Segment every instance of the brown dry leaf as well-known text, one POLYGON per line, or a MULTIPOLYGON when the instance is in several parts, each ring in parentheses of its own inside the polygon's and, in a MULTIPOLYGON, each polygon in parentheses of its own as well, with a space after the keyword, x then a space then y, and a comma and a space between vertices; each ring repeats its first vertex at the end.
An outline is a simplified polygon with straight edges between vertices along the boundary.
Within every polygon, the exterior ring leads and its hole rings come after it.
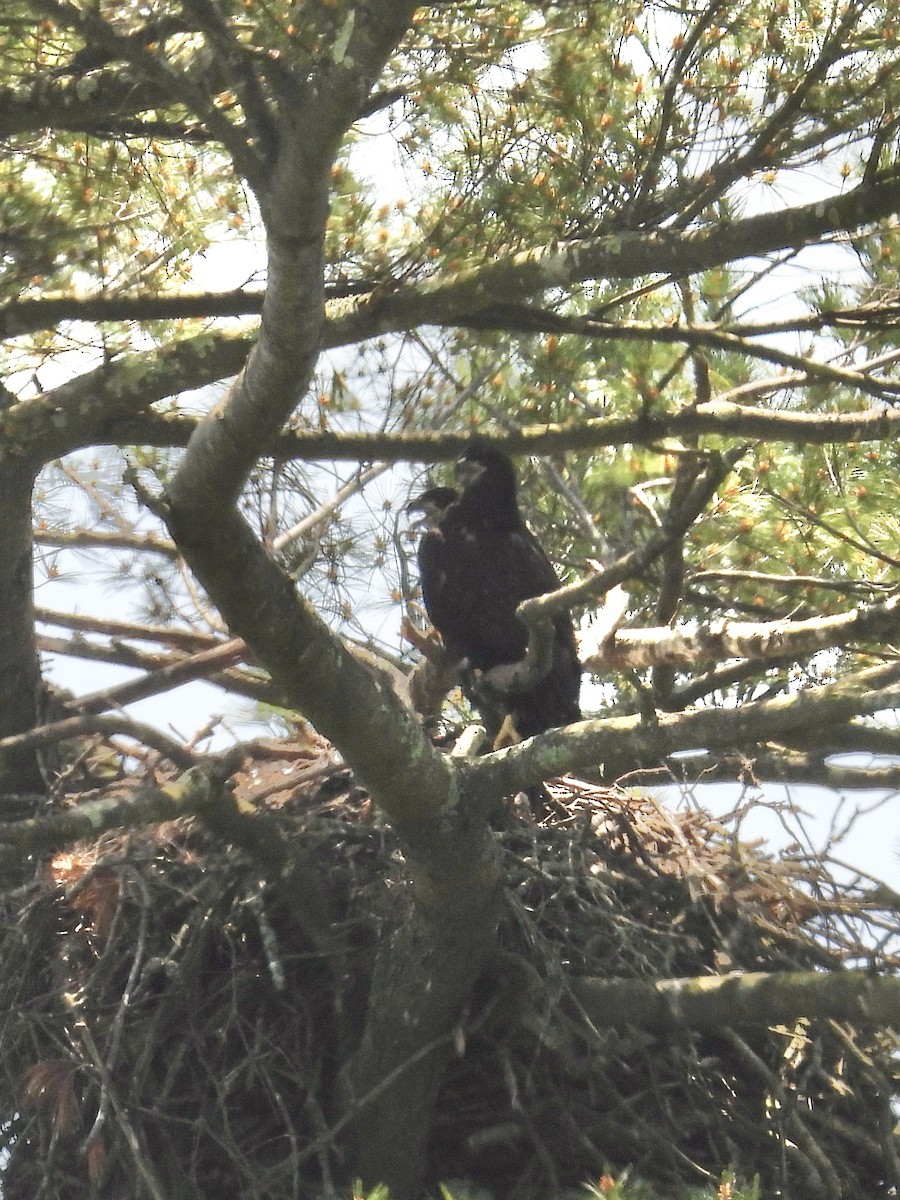
POLYGON ((76 850, 56 853, 50 860, 48 866, 50 876, 56 885, 69 889, 81 879, 96 859, 96 851, 87 852, 76 850))
POLYGON ((106 1160, 106 1149, 102 1137, 97 1136, 89 1145, 86 1151, 87 1171, 91 1183, 97 1184, 103 1176, 106 1160))
POLYGON ((43 1059, 32 1065, 26 1073, 23 1088, 23 1099, 25 1103, 50 1115, 54 1134, 69 1134, 74 1129, 77 1115, 77 1103, 74 1087, 76 1064, 66 1059, 43 1059))
POLYGON ((120 879, 116 872, 109 869, 100 869, 92 877, 76 894, 70 902, 73 909, 89 919, 94 933, 104 941, 107 937, 118 905, 121 891, 120 879))

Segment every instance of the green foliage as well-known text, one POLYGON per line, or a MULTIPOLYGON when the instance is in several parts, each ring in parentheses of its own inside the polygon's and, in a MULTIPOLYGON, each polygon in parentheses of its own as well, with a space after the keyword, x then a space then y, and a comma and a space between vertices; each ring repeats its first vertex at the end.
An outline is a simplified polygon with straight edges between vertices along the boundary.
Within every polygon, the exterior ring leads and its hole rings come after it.
MULTIPOLYGON (((585 1184, 581 1195, 592 1200, 760 1200, 760 1182, 758 1177, 748 1184, 740 1184, 732 1171, 724 1170, 716 1188, 690 1189, 678 1196, 661 1198, 658 1192, 644 1181, 631 1178, 628 1171, 622 1172, 617 1179, 611 1174, 605 1174, 595 1183, 585 1184)), ((492 1200, 492 1191, 462 1180, 439 1184, 440 1200, 492 1200)), ((390 1200, 389 1190, 379 1187, 366 1194, 359 1184, 354 1187, 353 1200, 390 1200)))
MULTIPOLYGON (((822 0, 692 7, 664 2, 549 5, 516 3, 419 9, 331 166, 324 262, 337 316, 348 292, 446 284, 507 256, 662 230, 673 236, 720 229, 751 215, 846 191, 867 175, 894 170, 900 136, 887 91, 900 63, 900 31, 892 5, 822 0)), ((249 152, 264 153, 260 111, 283 105, 287 78, 327 66, 353 12, 348 0, 299 7, 274 0, 217 1, 218 33, 197 22, 191 6, 102 3, 106 32, 57 8, 16 0, 0 25, 0 71, 10 94, 50 108, 6 133, 0 173, 0 304, 15 306, 43 297, 166 298, 263 279, 264 247, 257 199, 232 150, 242 137, 249 152), (122 52, 99 69, 75 70, 81 51, 122 52), (98 97, 78 120, 67 111, 94 87, 98 97), (148 38, 162 14, 184 25, 148 38), (153 99, 128 105, 134 89, 146 89, 153 99)), ((839 245, 723 261, 682 277, 596 273, 522 299, 542 309, 533 322, 501 312, 485 329, 455 318, 347 344, 323 359, 293 418, 298 429, 358 431, 469 428, 485 431, 671 413, 711 398, 788 411, 851 412, 876 401, 824 368, 889 373, 896 323, 884 306, 897 289, 897 229, 887 220, 861 226, 839 245), (734 342, 692 345, 661 334, 696 324, 728 333, 734 342), (813 325, 818 316, 863 305, 885 312, 865 324, 813 325), (773 329, 765 338, 745 331, 764 319, 773 329), (808 372, 782 364, 784 353, 809 366, 808 372), (594 321, 592 330, 552 325, 594 321)), ((823 614, 881 595, 897 583, 896 456, 889 443, 818 445, 755 443, 683 543, 686 579, 678 616, 759 618, 823 614)), ((581 575, 586 558, 606 562, 650 537, 666 511, 681 464, 734 441, 707 436, 572 450, 552 464, 522 462, 523 492, 533 524, 569 579, 581 575)), ((285 554, 334 623, 359 635, 372 627, 360 595, 372 596, 373 572, 387 577, 387 596, 410 593, 408 550, 397 525, 410 475, 399 473, 357 513, 340 510, 285 554)), ((22 398, 99 362, 194 335, 198 319, 51 321, 5 342, 7 377, 22 398)), ((312 467, 262 465, 250 481, 244 510, 267 537, 292 528, 346 481, 312 467)), ((632 620, 653 624, 662 573, 655 567, 631 589, 632 620)), ((164 484, 173 460, 170 451, 144 447, 131 455, 164 484)), ((209 394, 173 400, 175 412, 208 407, 209 394)))
MULTIPOLYGON (((585 1193, 592 1200, 657 1200, 658 1192, 643 1181, 631 1178, 626 1170, 617 1178, 605 1173, 598 1182, 585 1185, 585 1193)), ((700 1188, 687 1190, 673 1200, 760 1200, 760 1181, 758 1176, 747 1185, 741 1185, 732 1170, 724 1170, 716 1188, 700 1188)))
POLYGON ((390 1200, 389 1191, 383 1186, 378 1186, 369 1191, 364 1188, 361 1181, 357 1180, 354 1184, 353 1191, 352 1200, 390 1200))

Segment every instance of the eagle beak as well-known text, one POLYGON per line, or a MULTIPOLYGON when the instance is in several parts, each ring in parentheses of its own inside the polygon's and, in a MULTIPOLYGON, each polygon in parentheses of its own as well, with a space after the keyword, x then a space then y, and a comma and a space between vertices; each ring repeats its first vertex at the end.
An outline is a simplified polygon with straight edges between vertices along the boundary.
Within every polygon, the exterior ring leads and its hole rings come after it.
POLYGON ((409 528, 412 530, 418 530, 427 525, 430 518, 430 506, 417 500, 412 500, 406 507, 404 511, 409 518, 409 528))

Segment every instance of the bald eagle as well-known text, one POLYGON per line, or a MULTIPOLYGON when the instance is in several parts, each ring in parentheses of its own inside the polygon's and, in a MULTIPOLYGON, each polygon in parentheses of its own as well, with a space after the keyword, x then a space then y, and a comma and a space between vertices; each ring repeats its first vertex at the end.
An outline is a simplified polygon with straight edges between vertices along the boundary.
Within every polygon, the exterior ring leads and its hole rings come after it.
POLYGON ((499 711, 491 713, 483 691, 478 690, 477 673, 524 659, 528 641, 527 627, 514 615, 521 601, 558 589, 560 585, 553 567, 536 538, 527 527, 518 508, 516 475, 510 459, 495 449, 478 443, 469 447, 457 463, 455 473, 461 489, 430 488, 409 507, 425 512, 427 528, 419 548, 420 579, 425 608, 449 652, 461 665, 464 688, 496 735, 500 719, 508 719, 517 740, 581 719, 579 700, 581 672, 570 615, 555 616, 552 661, 549 672, 529 689, 499 696, 499 711))

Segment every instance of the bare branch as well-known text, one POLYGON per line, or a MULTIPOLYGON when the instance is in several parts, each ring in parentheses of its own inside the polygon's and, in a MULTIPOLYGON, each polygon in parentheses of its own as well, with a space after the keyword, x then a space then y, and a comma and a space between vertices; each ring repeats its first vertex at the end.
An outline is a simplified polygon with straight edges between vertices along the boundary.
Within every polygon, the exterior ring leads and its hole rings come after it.
POLYGON ((573 981, 573 992, 579 1004, 597 1027, 638 1027, 661 1035, 685 1028, 714 1031, 741 1024, 770 1025, 791 1022, 801 1017, 841 1020, 854 1025, 892 1025, 900 1008, 900 979, 876 976, 866 971, 849 970, 827 974, 817 972, 739 973, 703 978, 648 981, 617 979, 581 979, 573 981))
POLYGON ((678 714, 662 714, 651 722, 637 716, 587 720, 543 734, 459 766, 486 794, 510 794, 564 770, 595 769, 601 763, 604 774, 613 778, 632 770, 656 767, 677 751, 702 749, 734 751, 744 749, 750 754, 758 744, 805 734, 900 705, 900 664, 893 663, 852 673, 824 686, 806 689, 794 694, 744 703, 738 708, 704 709, 678 714))
POLYGON ((117 795, 87 801, 63 812, 16 822, 0 824, 0 844, 30 852, 50 850, 83 839, 95 839, 105 831, 118 828, 133 828, 203 812, 218 803, 228 778, 238 765, 243 752, 230 751, 222 757, 204 759, 201 763, 188 756, 190 765, 179 778, 160 788, 139 788, 127 796, 117 795))
POLYGON ((81 631, 103 634, 112 638, 157 642, 164 645, 169 645, 191 653, 213 648, 222 644, 220 640, 212 635, 189 630, 119 621, 110 618, 94 617, 81 614, 66 613, 39 607, 35 614, 38 621, 43 623, 81 631))
POLYGON ((894 588, 892 584, 866 580, 844 579, 822 575, 806 575, 802 574, 790 575, 756 571, 724 569, 690 571, 688 582, 692 585, 714 581, 722 581, 738 584, 747 582, 771 586, 781 590, 792 587, 825 589, 847 594, 862 592, 873 594, 888 592, 894 588))
POLYGON ((845 645, 851 641, 882 640, 900 634, 900 596, 883 603, 857 607, 847 613, 799 621, 745 622, 724 620, 701 626, 695 624, 673 629, 669 627, 619 630, 592 650, 582 646, 585 668, 597 671, 636 669, 661 664, 692 666, 704 661, 734 658, 760 660, 798 658, 826 648, 845 645))
POLYGON ((308 535, 318 525, 323 523, 351 497, 361 492, 369 482, 389 469, 389 464, 375 464, 362 471, 350 479, 332 496, 290 529, 277 536, 273 542, 273 550, 283 550, 293 542, 308 535))
POLYGON ((34 531, 34 540, 36 544, 65 549, 116 549, 159 554, 170 559, 177 559, 178 552, 173 542, 149 533, 111 531, 82 529, 58 530, 39 528, 34 531))
POLYGON ((262 311, 263 293, 238 290, 225 293, 183 294, 178 296, 138 295, 79 297, 74 296, 52 297, 36 300, 16 300, 0 306, 0 336, 8 338, 57 327, 61 322, 77 320, 100 324, 127 321, 208 319, 218 317, 258 316, 262 311))
POLYGON ((900 766, 846 765, 830 761, 833 751, 796 751, 774 742, 734 754, 707 752, 667 761, 665 765, 631 771, 617 781, 624 787, 658 787, 668 785, 686 787, 701 784, 738 782, 756 787, 768 783, 818 785, 835 790, 875 789, 900 790, 900 766))
POLYGON ((45 745, 92 733, 98 733, 108 736, 120 735, 125 736, 157 750, 175 764, 183 767, 192 766, 196 758, 178 742, 153 727, 122 716, 106 716, 87 714, 69 718, 0 739, 0 755, 23 748, 45 745))
MULTIPOLYGON (((577 422, 528 425, 511 432, 479 435, 479 439, 511 455, 556 455, 611 446, 665 444, 668 439, 685 439, 709 435, 717 438, 755 440, 798 445, 816 445, 894 441, 900 434, 900 408, 867 408, 850 412, 806 413, 793 410, 771 410, 714 400, 709 403, 668 412, 650 410, 628 418, 595 418, 577 422)), ((293 430, 270 438, 263 453, 283 460, 372 462, 448 462, 457 459, 472 439, 464 432, 352 433, 293 430)), ((195 419, 167 414, 131 414, 112 423, 93 441, 75 437, 67 450, 90 444, 136 444, 165 447, 185 446, 198 425, 195 419)))
MULTIPOLYGON (((82 660, 138 669, 148 673, 138 682, 149 687, 159 671, 184 662, 185 658, 142 650, 117 642, 110 644, 96 642, 77 636, 71 639, 54 638, 46 635, 37 635, 38 650, 82 660)), ((237 668, 215 669, 209 665, 197 676, 227 692, 265 704, 282 705, 286 703, 284 695, 263 672, 237 668)), ((105 697, 111 705, 122 701, 115 699, 117 689, 113 688, 106 692, 95 693, 96 698, 105 697)), ((169 682, 163 684, 163 677, 159 676, 160 692, 179 685, 169 682)), ((146 694, 159 694, 155 689, 146 694)), ((77 709, 77 699, 73 704, 77 709)))
POLYGON ((247 646, 241 639, 233 639, 211 649, 204 650, 156 669, 141 678, 75 699, 69 706, 83 713, 98 712, 126 705, 169 690, 190 681, 207 677, 211 674, 233 665, 245 657, 247 646))

